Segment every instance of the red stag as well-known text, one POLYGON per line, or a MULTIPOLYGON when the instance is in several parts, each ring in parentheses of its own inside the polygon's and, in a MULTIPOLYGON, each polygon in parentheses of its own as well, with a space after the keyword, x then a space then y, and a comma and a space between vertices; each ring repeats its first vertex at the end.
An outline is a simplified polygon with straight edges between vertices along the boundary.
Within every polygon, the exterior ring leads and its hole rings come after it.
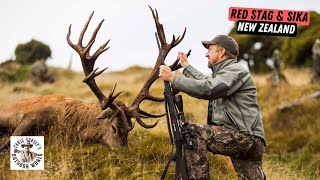
MULTIPOLYGON (((79 135, 82 140, 89 141, 96 141, 101 142, 107 145, 111 148, 126 145, 128 134, 134 127, 131 118, 136 119, 136 122, 145 128, 151 128, 155 127, 157 123, 150 125, 145 124, 141 118, 151 118, 160 117, 163 115, 154 115, 141 110, 139 106, 142 101, 147 100, 158 102, 163 101, 163 98, 158 98, 150 95, 149 90, 154 81, 158 79, 159 67, 161 63, 159 55, 153 70, 135 99, 129 107, 123 103, 115 100, 122 92, 114 94, 116 84, 106 97, 98 87, 95 81, 95 77, 101 74, 106 68, 100 71, 94 70, 94 65, 99 55, 109 49, 108 45, 109 40, 100 47, 96 51, 93 55, 89 53, 98 32, 103 22, 103 19, 95 29, 86 47, 82 46, 83 37, 94 13, 92 13, 80 34, 78 42, 75 46, 70 40, 71 30, 70 24, 67 36, 67 43, 79 54, 82 64, 85 77, 83 81, 88 85, 99 101, 98 103, 85 103, 75 99, 61 95, 54 94, 45 96, 34 97, 22 100, 7 106, 0 110, 0 135, 4 135, 8 134, 13 136, 36 135, 47 131, 51 128, 56 128, 64 132, 71 129, 73 133, 79 135)), ((165 58, 171 49, 181 42, 185 34, 186 30, 184 30, 182 37, 174 38, 169 45, 166 41, 164 30, 162 24, 160 24, 157 11, 154 12, 150 6, 161 43, 162 52, 165 58)), ((8 150, 10 143, 9 139, 0 147, 0 151, 8 150)), ((177 62, 171 65, 172 69, 178 69, 177 62)))

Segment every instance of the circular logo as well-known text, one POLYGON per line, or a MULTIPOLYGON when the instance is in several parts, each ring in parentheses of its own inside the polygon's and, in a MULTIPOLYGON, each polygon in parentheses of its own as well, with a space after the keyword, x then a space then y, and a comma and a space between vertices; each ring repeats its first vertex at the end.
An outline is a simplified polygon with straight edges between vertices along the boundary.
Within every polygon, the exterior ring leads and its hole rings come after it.
POLYGON ((10 162, 11 170, 43 170, 44 168, 44 137, 42 136, 11 136, 10 139, 10 162))

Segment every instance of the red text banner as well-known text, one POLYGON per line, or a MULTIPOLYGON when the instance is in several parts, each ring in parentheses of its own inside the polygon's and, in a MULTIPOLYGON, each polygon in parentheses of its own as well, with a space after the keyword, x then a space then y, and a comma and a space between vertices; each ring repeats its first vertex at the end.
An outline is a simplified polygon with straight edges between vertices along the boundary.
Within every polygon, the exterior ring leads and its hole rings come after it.
POLYGON ((261 21, 272 22, 291 23, 296 23, 297 25, 308 26, 310 22, 310 12, 308 11, 285 10, 269 9, 253 8, 235 7, 230 7, 229 10, 229 14, 228 19, 231 21, 236 21, 240 20, 247 21, 261 21))

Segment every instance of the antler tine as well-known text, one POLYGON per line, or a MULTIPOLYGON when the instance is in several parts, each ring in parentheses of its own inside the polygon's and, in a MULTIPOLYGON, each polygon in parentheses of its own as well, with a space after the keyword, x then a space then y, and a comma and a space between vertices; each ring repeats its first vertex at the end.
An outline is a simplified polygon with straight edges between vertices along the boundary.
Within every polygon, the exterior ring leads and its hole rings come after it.
POLYGON ((164 31, 163 25, 159 23, 160 24, 158 29, 160 30, 157 30, 159 34, 159 38, 161 43, 165 46, 168 46, 168 44, 166 40, 166 37, 164 31))
POLYGON ((89 41, 90 42, 94 40, 95 40, 96 36, 102 25, 104 21, 104 19, 100 21, 100 22, 94 31, 89 41))
POLYGON ((67 37, 67 41, 70 46, 79 54, 81 60, 84 73, 86 77, 84 78, 83 82, 85 82, 90 88, 95 95, 99 100, 100 101, 101 107, 103 110, 111 106, 113 102, 122 92, 117 93, 116 95, 113 95, 115 90, 116 84, 110 92, 107 98, 98 87, 95 81, 95 77, 99 75, 104 72, 107 68, 105 68, 102 70, 97 72, 98 68, 97 67, 94 71, 93 69, 95 62, 99 55, 109 49, 109 47, 106 47, 108 44, 110 40, 109 40, 102 45, 96 51, 93 55, 94 56, 90 56, 90 50, 94 42, 98 32, 103 24, 104 20, 103 20, 98 24, 93 33, 87 45, 88 46, 83 47, 82 43, 84 35, 88 27, 94 13, 94 11, 93 11, 90 16, 87 20, 79 36, 79 39, 77 45, 75 45, 71 42, 70 38, 71 32, 71 24, 69 27, 67 37))
POLYGON ((149 6, 150 9, 152 13, 156 26, 157 31, 159 36, 160 41, 162 46, 168 46, 168 42, 167 44, 166 39, 163 26, 159 21, 159 18, 158 13, 156 9, 154 10, 149 6))
POLYGON ((139 108, 138 107, 137 111, 140 117, 145 117, 145 118, 149 117, 156 118, 164 116, 166 114, 161 114, 157 115, 151 114, 142 110, 139 108))
POLYGON ((108 44, 110 42, 110 38, 108 41, 107 39, 107 42, 100 46, 98 50, 91 56, 96 59, 98 56, 110 48, 110 47, 105 48, 108 44))
POLYGON ((97 76, 104 72, 108 67, 107 67, 102 70, 96 73, 96 71, 99 69, 97 68, 88 75, 83 79, 83 82, 87 83, 88 81, 93 79, 97 76))
MULTIPOLYGON (((101 46, 100 45, 100 49, 104 49, 108 44, 110 42, 110 38, 109 40, 106 40, 108 41, 101 46)), ((105 48, 107 49, 111 48, 109 47, 105 48)))
POLYGON ((161 102, 165 99, 161 98, 155 97, 149 94, 150 95, 147 95, 145 99, 152 101, 159 102, 161 102))
POLYGON ((179 36, 181 35, 179 35, 174 44, 174 46, 178 45, 184 38, 186 33, 186 26, 184 30, 184 31, 181 37, 179 36))
POLYGON ((155 127, 158 123, 158 121, 151 125, 148 125, 144 123, 141 119, 141 117, 147 118, 146 116, 140 115, 135 111, 131 113, 133 114, 132 117, 133 117, 137 120, 135 121, 139 123, 137 124, 140 124, 142 127, 147 128, 151 128, 155 127))
POLYGON ((84 47, 82 45, 83 37, 86 31, 91 20, 94 13, 94 11, 93 11, 88 19, 85 24, 80 34, 78 41, 78 45, 81 47, 84 47))
POLYGON ((148 125, 143 122, 140 117, 136 117, 136 120, 142 127, 147 128, 154 128, 158 123, 158 121, 155 123, 151 125, 148 125))
POLYGON ((152 13, 154 19, 158 18, 157 17, 154 12, 151 6, 149 4, 148 6, 152 13))
POLYGON ((182 36, 180 34, 176 39, 174 34, 173 37, 173 38, 170 44, 171 49, 172 48, 179 44, 184 38, 184 37, 186 33, 186 28, 185 28, 183 33, 182 36))
POLYGON ((158 12, 156 8, 155 9, 157 20, 159 20, 158 12))
POLYGON ((66 39, 69 45, 76 51, 77 51, 77 49, 76 45, 72 43, 70 39, 71 31, 72 24, 70 24, 68 30, 67 38, 66 39))
MULTIPOLYGON (((91 58, 90 57, 89 53, 86 53, 89 52, 95 40, 97 34, 100 29, 102 24, 103 24, 104 20, 104 18, 98 25, 94 31, 92 35, 86 48, 86 52, 84 52, 87 54, 87 58, 91 58)), ((92 56, 92 60, 95 61, 97 58, 101 53, 100 52, 97 56, 97 52, 102 50, 100 50, 101 46, 94 54, 96 56, 92 56)), ((107 42, 108 43, 110 40, 107 41, 107 42)))
POLYGON ((103 101, 101 104, 102 109, 106 109, 106 108, 111 106, 112 102, 122 93, 125 91, 118 92, 116 95, 113 95, 116 87, 117 85, 117 84, 116 82, 109 94, 107 99, 105 100, 107 101, 103 101))
POLYGON ((163 24, 161 24, 159 20, 158 12, 155 8, 156 13, 156 17, 158 18, 154 19, 155 21, 157 30, 159 34, 160 42, 162 39, 162 43, 165 43, 163 44, 168 45, 167 41, 166 43, 166 38, 165 36, 163 24))

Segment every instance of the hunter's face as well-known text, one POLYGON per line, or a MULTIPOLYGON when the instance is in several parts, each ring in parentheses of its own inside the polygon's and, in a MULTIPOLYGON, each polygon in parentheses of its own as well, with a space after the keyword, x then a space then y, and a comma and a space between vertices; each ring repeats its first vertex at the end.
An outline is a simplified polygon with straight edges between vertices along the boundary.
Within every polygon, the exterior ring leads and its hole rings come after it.
POLYGON ((207 51, 206 56, 208 59, 208 66, 210 67, 214 64, 215 64, 219 63, 221 59, 223 56, 223 48, 220 47, 216 45, 210 45, 208 49, 208 53, 207 51))

